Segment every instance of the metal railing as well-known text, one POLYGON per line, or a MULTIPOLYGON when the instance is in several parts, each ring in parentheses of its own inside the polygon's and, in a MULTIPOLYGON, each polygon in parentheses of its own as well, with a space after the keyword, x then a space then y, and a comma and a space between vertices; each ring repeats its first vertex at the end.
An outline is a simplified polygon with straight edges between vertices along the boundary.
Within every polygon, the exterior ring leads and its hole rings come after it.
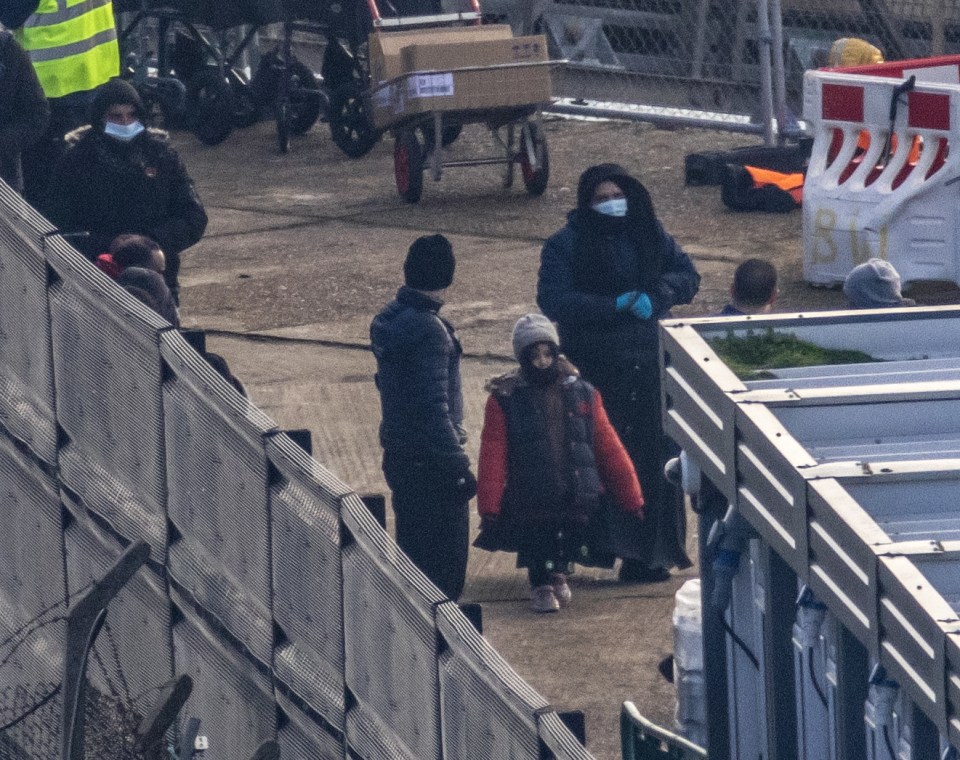
POLYGON ((860 37, 872 42, 890 60, 960 52, 960 8, 950 3, 931 3, 924 0, 546 0, 486 0, 481 4, 489 17, 508 20, 517 32, 544 32, 547 36, 553 58, 570 60, 555 77, 556 109, 566 113, 606 116, 764 134, 768 141, 794 135, 802 109, 803 71, 826 65, 831 43, 842 37, 860 37))
MULTIPOLYGON (((106 572, 133 542, 149 544, 147 562, 111 603, 106 627, 93 645, 87 680, 92 694, 117 695, 132 715, 141 715, 176 674, 192 677, 193 690, 182 712, 181 734, 205 736, 207 760, 236 760, 275 743, 284 758, 448 758, 590 758, 545 700, 525 683, 395 545, 359 498, 217 374, 175 329, 84 260, 6 185, 0 184, 0 520, 0 642, 29 629, 24 644, 0 650, 0 717, 29 712, 61 678, 65 629, 63 617, 48 610, 71 610, 82 590, 106 572)), ((52 701, 0 736, 0 757, 51 759, 56 753, 63 702, 52 701)))

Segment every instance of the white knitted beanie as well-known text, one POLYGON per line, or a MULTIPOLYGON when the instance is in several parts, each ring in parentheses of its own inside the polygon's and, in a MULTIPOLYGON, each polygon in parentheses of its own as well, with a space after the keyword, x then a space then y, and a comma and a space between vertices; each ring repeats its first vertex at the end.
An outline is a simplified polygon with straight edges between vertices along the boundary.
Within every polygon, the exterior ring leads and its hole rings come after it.
POLYGON ((891 263, 878 258, 872 258, 853 269, 846 277, 843 288, 844 293, 855 308, 883 308, 915 304, 911 299, 904 299, 901 293, 901 277, 891 263))
POLYGON ((549 319, 541 314, 527 314, 519 319, 515 325, 512 334, 512 344, 515 357, 519 362, 525 350, 530 346, 540 342, 548 342, 558 346, 559 340, 557 330, 549 319))

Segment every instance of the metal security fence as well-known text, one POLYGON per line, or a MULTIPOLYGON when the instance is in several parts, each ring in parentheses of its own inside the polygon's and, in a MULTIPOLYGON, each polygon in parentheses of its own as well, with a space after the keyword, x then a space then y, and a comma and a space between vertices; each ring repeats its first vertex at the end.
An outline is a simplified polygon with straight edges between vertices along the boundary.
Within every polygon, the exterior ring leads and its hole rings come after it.
MULTIPOLYGON (((553 69, 554 99, 550 111, 577 115, 622 118, 762 134, 768 143, 802 135, 803 72, 826 65, 831 44, 841 38, 859 37, 877 46, 888 60, 960 53, 960 6, 950 0, 480 0, 485 21, 508 22, 516 34, 544 33, 551 58, 566 63, 553 69)), ((301 3, 295 12, 305 17, 292 38, 300 56, 317 72, 321 68, 322 48, 327 42, 329 19, 318 19, 307 3, 301 3)), ((229 40, 249 35, 258 42, 243 52, 252 54, 240 68, 250 71, 262 52, 276 47, 284 38, 282 24, 264 25, 258 38, 250 27, 239 27, 220 34, 220 50, 235 49, 229 40)), ((461 10, 455 0, 442 0, 447 11, 461 10)), ((238 87, 242 108, 251 97, 238 87)), ((205 34, 214 41, 219 33, 209 29, 205 34)), ((150 22, 141 29, 151 39, 150 22)))
POLYGON ((192 754, 194 733, 205 736, 207 760, 238 760, 266 747, 278 747, 283 758, 561 758, 590 759, 553 709, 515 674, 462 615, 408 560, 356 496, 214 372, 177 331, 86 262, 8 187, 0 183, 0 562, 0 759, 144 758, 138 741, 159 700, 170 698, 174 676, 189 675, 193 687, 166 742, 182 759, 192 754), (76 638, 94 642, 86 661, 86 691, 67 688, 78 673, 77 656, 65 654, 76 638), (84 746, 67 749, 77 700, 86 736, 84 746), (100 584, 113 577, 107 617, 98 616, 108 599, 100 584))
POLYGON ((801 113, 803 71, 825 65, 831 44, 839 38, 860 37, 876 45, 889 60, 960 52, 960 6, 938 0, 485 0, 481 5, 491 18, 508 20, 517 32, 543 32, 547 36, 552 58, 569 61, 554 73, 555 94, 561 98, 553 107, 563 112, 617 116, 670 123, 683 123, 744 132, 772 132, 774 119, 782 135, 792 132, 801 113))

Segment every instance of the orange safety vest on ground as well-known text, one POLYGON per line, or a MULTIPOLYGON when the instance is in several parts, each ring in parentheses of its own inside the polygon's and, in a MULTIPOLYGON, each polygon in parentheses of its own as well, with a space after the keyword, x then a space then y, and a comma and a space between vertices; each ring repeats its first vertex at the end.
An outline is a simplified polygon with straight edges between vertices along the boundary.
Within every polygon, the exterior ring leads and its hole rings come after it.
POLYGON ((737 211, 763 211, 787 213, 801 206, 805 173, 786 173, 757 167, 727 164, 721 183, 721 198, 726 206, 737 211))
POLYGON ((750 174, 755 188, 771 185, 788 193, 799 207, 802 202, 802 195, 805 173, 784 173, 756 167, 744 166, 745 170, 750 174))

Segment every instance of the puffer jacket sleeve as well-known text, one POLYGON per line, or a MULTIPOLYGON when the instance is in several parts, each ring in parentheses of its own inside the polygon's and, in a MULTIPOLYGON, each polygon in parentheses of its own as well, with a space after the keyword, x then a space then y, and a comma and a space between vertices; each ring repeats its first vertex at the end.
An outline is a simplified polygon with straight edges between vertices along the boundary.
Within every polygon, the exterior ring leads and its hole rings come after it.
POLYGON ((642 516, 644 503, 642 492, 634 467, 627 452, 610 422, 605 411, 600 393, 594 389, 593 406, 593 447, 599 473, 606 488, 612 495, 618 507, 625 512, 642 516))
POLYGON ((658 220, 656 224, 660 235, 663 266, 659 284, 660 293, 654 294, 657 314, 662 314, 674 306, 690 303, 698 292, 701 278, 690 258, 672 236, 665 231, 658 220))
POLYGON ((410 386, 422 389, 415 400, 417 407, 415 413, 422 426, 434 454, 452 470, 469 467, 469 460, 461 445, 461 432, 451 413, 451 401, 457 401, 450 398, 451 386, 449 352, 455 349, 452 338, 441 320, 434 314, 421 313, 418 318, 417 335, 409 355, 410 386))
POLYGON ((50 109, 28 54, 10 37, 4 38, 5 33, 0 32, 0 50, 3 60, 10 68, 4 73, 16 83, 13 102, 5 105, 14 118, 4 120, 5 124, 0 127, 0 154, 16 153, 33 144, 43 135, 49 121, 50 109))
POLYGON ((617 312, 615 299, 582 291, 576 287, 573 268, 573 233, 568 226, 548 239, 542 250, 537 289, 537 303, 542 312, 552 320, 567 325, 601 324, 617 320, 621 315, 617 312))
POLYGON ((494 395, 490 395, 486 403, 484 421, 481 436, 478 466, 478 477, 477 500, 479 514, 484 517, 499 515, 507 478, 508 444, 506 417, 502 407, 494 395))
POLYGON ((207 226, 208 218, 202 203, 180 157, 173 149, 168 147, 168 155, 165 162, 165 170, 170 172, 171 199, 165 221, 143 232, 158 242, 165 252, 178 253, 195 244, 200 240, 207 226))

